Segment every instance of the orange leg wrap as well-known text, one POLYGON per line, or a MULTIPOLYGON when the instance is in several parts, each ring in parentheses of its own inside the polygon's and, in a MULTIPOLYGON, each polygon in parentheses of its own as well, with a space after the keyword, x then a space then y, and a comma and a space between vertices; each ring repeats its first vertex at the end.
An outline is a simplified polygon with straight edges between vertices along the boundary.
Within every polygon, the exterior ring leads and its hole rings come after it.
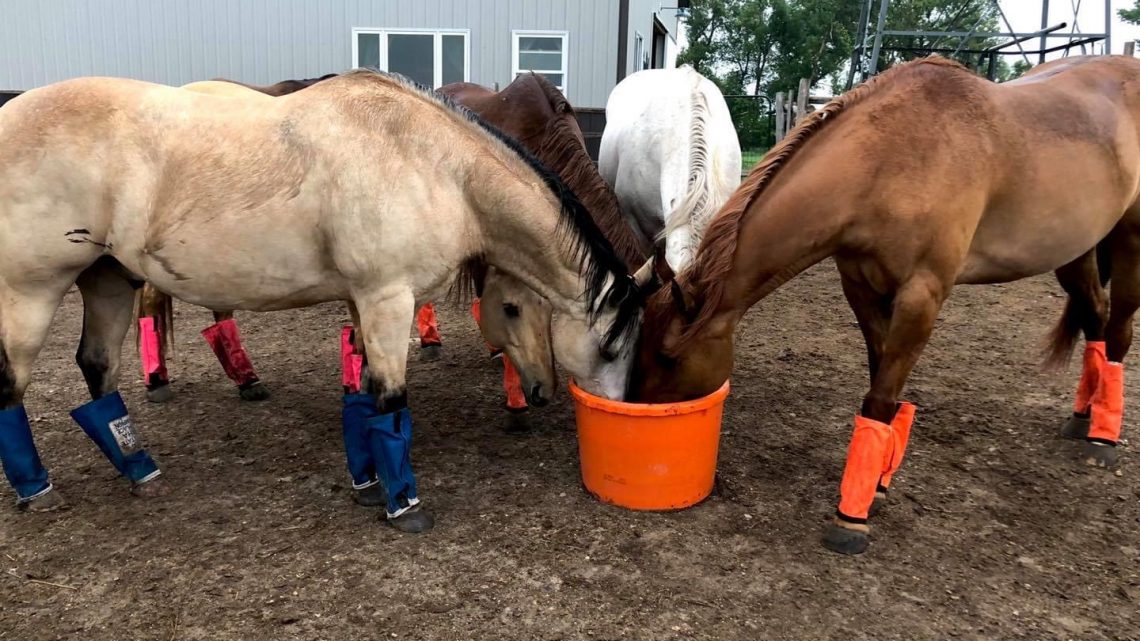
POLYGON ((1118 442, 1121 434, 1123 409, 1124 371, 1122 363, 1106 362, 1100 373, 1100 380, 1091 401, 1091 421, 1087 439, 1114 445, 1118 442))
POLYGON ((519 375, 508 357, 504 355, 502 360, 504 369, 503 376, 503 384, 506 395, 506 401, 508 409, 517 410, 526 409, 528 406, 519 375))
POLYGON ((1100 382, 1101 372, 1107 363, 1106 350, 1106 345, 1104 341, 1088 341, 1085 348, 1082 371, 1076 394, 1074 405, 1074 413, 1083 415, 1089 412, 1092 401, 1100 382))
POLYGON ((890 423, 891 436, 890 451, 885 463, 885 467, 879 483, 883 488, 889 488, 893 475, 900 467, 907 446, 916 410, 914 403, 901 402, 895 416, 890 423))
POLYGON ((846 464, 840 488, 841 497, 838 510, 841 516, 850 521, 865 521, 874 498, 876 488, 883 473, 891 450, 892 436, 891 429, 888 425, 856 414, 854 431, 849 446, 846 464))
POLYGON ((441 338, 438 327, 438 321, 432 303, 427 303, 418 310, 416 317, 416 323, 422 346, 437 345, 441 345, 441 338))
MULTIPOLYGON (((481 327, 481 303, 480 298, 475 297, 471 305, 471 313, 477 325, 481 327)), ((489 342, 483 341, 493 357, 497 354, 502 352, 502 350, 492 346, 489 342)))

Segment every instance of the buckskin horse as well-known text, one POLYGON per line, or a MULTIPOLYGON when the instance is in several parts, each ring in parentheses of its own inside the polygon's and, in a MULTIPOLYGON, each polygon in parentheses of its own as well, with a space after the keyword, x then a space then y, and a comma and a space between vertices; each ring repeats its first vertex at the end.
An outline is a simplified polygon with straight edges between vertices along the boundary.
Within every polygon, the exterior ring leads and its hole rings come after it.
POLYGON ((135 284, 144 279, 181 300, 213 309, 278 310, 337 300, 350 301, 358 312, 368 405, 353 404, 354 421, 344 423, 349 469, 384 480, 387 491, 386 520, 402 532, 423 532, 434 523, 419 499, 410 460, 412 424, 406 393, 406 329, 417 305, 441 289, 472 260, 486 261, 542 295, 555 309, 552 349, 563 366, 593 393, 619 399, 625 390, 641 313, 640 287, 568 187, 514 142, 467 111, 396 76, 358 70, 272 101, 216 96, 126 79, 88 78, 62 82, 24 93, 0 113, 0 346, 0 459, 21 503, 33 509, 59 503, 37 454, 22 401, 34 362, 62 296, 76 283, 84 301, 84 324, 77 360, 94 400, 71 414, 122 473, 141 488, 156 483, 157 467, 144 448, 118 392, 121 345, 131 323, 135 284))
POLYGON ((664 259, 677 271, 684 269, 694 256, 710 219, 740 183, 741 153, 737 133, 725 101, 718 87, 689 66, 673 69, 642 70, 622 80, 611 93, 606 106, 606 124, 599 155, 599 172, 613 188, 634 229, 639 232, 642 250, 648 254, 660 237, 664 242, 664 259))
POLYGON ((660 273, 665 285, 649 301, 630 392, 635 399, 656 401, 695 398, 712 392, 728 378, 733 365, 733 332, 746 310, 806 268, 832 256, 867 345, 871 386, 855 419, 836 517, 824 533, 824 545, 841 553, 860 553, 868 547, 867 518, 876 499, 881 502, 902 459, 916 408, 898 397, 931 332, 941 306, 954 285, 1007 282, 1054 270, 1069 299, 1052 339, 1051 363, 1066 360, 1080 331, 1087 341, 1075 408, 1064 434, 1086 439, 1081 458, 1094 466, 1115 466, 1123 406, 1123 362, 1131 343, 1133 316, 1140 302, 1140 61, 1121 57, 1070 58, 1039 66, 1023 79, 998 85, 988 82, 955 63, 935 57, 896 66, 811 114, 763 159, 711 222, 694 263, 681 274, 660 273))

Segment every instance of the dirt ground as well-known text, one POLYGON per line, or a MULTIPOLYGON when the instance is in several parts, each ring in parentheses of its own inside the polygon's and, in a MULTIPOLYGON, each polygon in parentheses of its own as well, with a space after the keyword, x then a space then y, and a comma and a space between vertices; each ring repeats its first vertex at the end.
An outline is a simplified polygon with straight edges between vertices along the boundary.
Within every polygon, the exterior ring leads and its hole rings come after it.
MULTIPOLYGON (((423 537, 400 535, 351 502, 340 440, 337 339, 345 314, 338 305, 268 315, 238 314, 249 351, 274 397, 263 404, 241 403, 196 331, 211 322, 205 310, 179 305, 174 402, 163 407, 145 403, 136 356, 128 346, 124 394, 172 492, 156 500, 135 499, 66 413, 87 399, 72 353, 78 340, 80 298, 69 294, 39 364, 27 404, 42 456, 71 509, 43 516, 0 509, 0 640, 160 640, 565 639, 978 639, 1140 639, 1140 487, 1135 448, 1124 447, 1120 475, 1083 469, 1074 460, 1079 447, 1058 437, 1078 374, 1075 363, 1063 377, 1041 374, 1037 361, 1044 334, 1061 310, 1060 289, 1049 279, 957 290, 905 394, 921 408, 890 507, 874 521, 872 549, 855 559, 828 553, 818 544, 822 526, 833 510, 845 449, 866 378, 862 342, 830 263, 802 275, 752 311, 742 331, 722 440, 718 493, 696 508, 669 514, 634 513, 597 503, 580 488, 572 411, 566 392, 553 407, 532 413, 534 431, 520 436, 503 432, 498 365, 490 363, 464 310, 441 308, 446 355, 439 363, 410 363, 410 396, 417 429, 413 455, 422 496, 438 517, 436 529, 423 537)), ((1140 417, 1140 397, 1131 386, 1126 415, 1140 417)))

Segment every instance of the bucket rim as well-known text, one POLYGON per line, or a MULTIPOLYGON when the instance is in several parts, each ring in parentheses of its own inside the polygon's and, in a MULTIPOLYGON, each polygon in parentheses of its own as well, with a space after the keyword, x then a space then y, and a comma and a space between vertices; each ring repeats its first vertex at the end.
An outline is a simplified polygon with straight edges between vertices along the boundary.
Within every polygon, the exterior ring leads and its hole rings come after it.
POLYGON ((637 403, 611 400, 591 394, 577 386, 572 377, 569 381, 569 388, 575 403, 612 414, 640 417, 675 416, 693 413, 709 409, 723 403, 730 390, 730 381, 726 380, 720 388, 705 396, 694 400, 666 403, 637 403))

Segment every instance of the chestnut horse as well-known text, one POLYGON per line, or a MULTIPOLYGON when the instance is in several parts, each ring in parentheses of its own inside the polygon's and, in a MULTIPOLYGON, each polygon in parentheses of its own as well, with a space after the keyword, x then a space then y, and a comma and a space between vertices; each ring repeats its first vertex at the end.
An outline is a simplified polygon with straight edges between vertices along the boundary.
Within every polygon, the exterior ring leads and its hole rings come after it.
POLYGON ((345 447, 350 470, 387 487, 387 521, 404 532, 423 532, 434 522, 419 500, 410 460, 412 425, 406 390, 407 328, 417 306, 442 290, 473 261, 485 262, 536 291, 554 307, 553 352, 559 362, 594 393, 616 399, 624 395, 633 354, 627 347, 639 329, 642 290, 569 188, 514 141, 472 114, 398 76, 358 70, 277 100, 211 95, 126 79, 82 78, 25 92, 0 111, 0 273, 0 460, 22 504, 32 509, 59 503, 33 441, 23 399, 35 361, 63 295, 76 283, 84 300, 84 324, 77 359, 93 399, 71 415, 134 486, 153 486, 159 470, 143 446, 117 389, 122 342, 131 323, 134 286, 144 280, 180 299, 212 309, 279 310, 336 300, 349 301, 359 313, 365 393, 345 402, 345 447))
POLYGON ((1078 331, 1086 338, 1085 361, 1068 435, 1087 438, 1082 457, 1094 466, 1115 466, 1123 400, 1122 361, 1130 348, 1133 316, 1140 301, 1140 61, 1121 57, 1083 57, 1051 62, 1016 81, 995 85, 950 61, 933 57, 894 67, 813 113, 767 155, 713 219, 693 265, 680 275, 660 274, 669 283, 650 300, 630 391, 637 400, 662 401, 700 397, 718 388, 732 371, 734 331, 746 310, 800 272, 832 256, 867 345, 871 385, 856 420, 840 492, 839 508, 823 539, 827 548, 857 554, 868 546, 867 519, 876 497, 882 501, 906 446, 915 407, 898 399, 906 380, 929 337, 941 306, 954 285, 1007 282, 1054 270, 1070 299, 1053 339, 1053 363, 1067 359, 1078 331), (1112 277, 1109 296, 1102 286, 1112 277))

